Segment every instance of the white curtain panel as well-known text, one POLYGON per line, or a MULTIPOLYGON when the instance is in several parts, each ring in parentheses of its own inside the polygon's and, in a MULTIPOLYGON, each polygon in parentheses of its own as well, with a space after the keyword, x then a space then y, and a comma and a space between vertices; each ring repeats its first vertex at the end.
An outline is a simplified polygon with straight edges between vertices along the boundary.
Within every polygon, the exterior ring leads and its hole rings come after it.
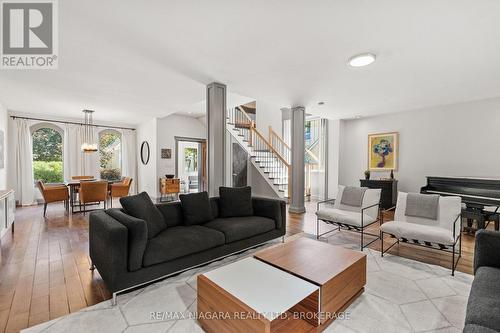
POLYGON ((14 130, 15 132, 13 145, 15 153, 15 167, 17 178, 15 182, 15 192, 16 200, 22 205, 30 205, 34 203, 34 184, 32 146, 32 139, 30 129, 30 122, 25 119, 14 119, 14 130))
POLYGON ((136 132, 132 130, 121 130, 122 142, 122 176, 132 178, 132 182, 130 190, 130 193, 133 194, 137 193, 137 176, 136 178, 137 170, 137 165, 136 142, 136 132))
MULTIPOLYGON (((83 175, 94 176, 95 178, 99 178, 99 152, 91 153, 85 153, 80 149, 84 139, 84 127, 80 125, 66 124, 64 131, 64 143, 63 147, 64 157, 64 177, 66 180, 70 180, 72 176, 79 176, 83 175)), ((95 142, 98 142, 98 135, 96 130, 92 127, 92 134, 95 142)))

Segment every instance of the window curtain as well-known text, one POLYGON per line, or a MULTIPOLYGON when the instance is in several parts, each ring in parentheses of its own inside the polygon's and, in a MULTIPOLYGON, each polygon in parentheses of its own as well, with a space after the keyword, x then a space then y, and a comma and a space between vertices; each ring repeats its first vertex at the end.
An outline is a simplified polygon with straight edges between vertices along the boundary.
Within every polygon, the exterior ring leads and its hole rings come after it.
POLYGON ((122 177, 132 177, 132 182, 130 190, 130 193, 133 194, 137 193, 137 179, 136 175, 137 167, 136 142, 136 132, 132 130, 122 130, 120 131, 122 138, 122 177))
MULTIPOLYGON (((64 129, 63 157, 64 163, 64 179, 70 180, 72 176, 79 176, 83 175, 94 176, 95 178, 99 178, 99 152, 91 153, 82 153, 81 146, 84 140, 84 127, 80 125, 67 124, 64 129)), ((95 127, 92 127, 92 135, 95 142, 98 142, 98 135, 95 127)))
POLYGON ((34 203, 34 177, 33 172, 32 139, 30 129, 30 122, 25 119, 14 119, 14 144, 13 144, 15 155, 15 169, 16 173, 15 188, 15 196, 20 205, 30 205, 34 203))

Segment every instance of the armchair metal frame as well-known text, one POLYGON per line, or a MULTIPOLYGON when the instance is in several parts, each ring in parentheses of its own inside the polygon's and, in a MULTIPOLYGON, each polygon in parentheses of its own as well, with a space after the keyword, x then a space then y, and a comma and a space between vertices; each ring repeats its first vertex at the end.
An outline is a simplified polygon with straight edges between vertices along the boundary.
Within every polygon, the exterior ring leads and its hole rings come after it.
MULTIPOLYGON (((403 237, 399 238, 394 235, 380 231, 381 249, 381 256, 383 257, 384 254, 390 250, 393 246, 402 242, 410 245, 433 249, 449 253, 452 253, 452 259, 451 264, 452 276, 453 276, 459 261, 461 257, 462 239, 462 232, 460 227, 458 237, 456 234, 456 225, 457 221, 462 221, 462 214, 460 213, 455 219, 453 223, 453 235, 454 243, 451 245, 447 245, 436 243, 437 247, 430 242, 425 241, 413 240, 415 239, 410 240, 403 237), (395 242, 386 249, 384 251, 384 234, 389 234, 391 237, 396 238, 396 242, 395 242), (459 249, 457 253, 456 250, 457 242, 459 249), (455 261, 455 255, 458 255, 457 259, 455 261), (451 246, 451 250, 449 249, 451 246)), ((386 211, 390 211, 395 209, 395 207, 391 207, 386 211)))
MULTIPOLYGON (((369 206, 363 207, 361 209, 361 226, 349 225, 351 224, 337 222, 335 221, 322 219, 317 216, 317 224, 316 237, 318 240, 323 236, 329 233, 336 231, 344 230, 349 231, 360 233, 361 237, 360 244, 360 249, 361 251, 379 239, 380 235, 370 233, 365 231, 365 227, 366 228, 372 225, 378 221, 381 225, 383 222, 383 216, 380 210, 380 203, 376 203, 369 206), (364 211, 375 206, 379 206, 379 211, 376 219, 368 224, 364 225, 364 211), (338 228, 325 232, 320 234, 319 227, 320 220, 324 222, 331 225, 337 226, 338 228), (364 243, 364 236, 366 235, 376 237, 375 239, 365 244, 364 243)), ((328 199, 317 203, 317 212, 319 209, 321 204, 324 204, 330 202, 334 203, 336 199, 328 199)))

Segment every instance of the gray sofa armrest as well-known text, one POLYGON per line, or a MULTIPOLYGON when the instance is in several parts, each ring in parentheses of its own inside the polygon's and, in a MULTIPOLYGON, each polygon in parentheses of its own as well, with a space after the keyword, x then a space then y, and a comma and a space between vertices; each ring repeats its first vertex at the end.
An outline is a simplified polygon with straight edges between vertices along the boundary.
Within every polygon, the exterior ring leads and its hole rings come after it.
POLYGON ((131 271, 135 271, 141 268, 142 266, 144 252, 148 241, 148 229, 145 221, 126 214, 121 209, 106 209, 106 213, 128 228, 128 269, 131 271))
POLYGON ((253 212, 255 216, 260 216, 269 218, 274 220, 276 224, 276 229, 284 229, 286 226, 286 203, 284 200, 258 197, 252 197, 253 212))
POLYGON ((479 230, 476 234, 475 252, 474 259, 474 272, 476 272, 479 267, 484 266, 488 266, 498 268, 500 268, 500 232, 498 232, 482 229, 484 230, 479 230))
POLYGON ((89 250, 91 259, 106 283, 108 289, 112 292, 118 291, 114 287, 119 276, 127 272, 128 240, 128 232, 126 227, 103 211, 91 212, 89 219, 89 250))

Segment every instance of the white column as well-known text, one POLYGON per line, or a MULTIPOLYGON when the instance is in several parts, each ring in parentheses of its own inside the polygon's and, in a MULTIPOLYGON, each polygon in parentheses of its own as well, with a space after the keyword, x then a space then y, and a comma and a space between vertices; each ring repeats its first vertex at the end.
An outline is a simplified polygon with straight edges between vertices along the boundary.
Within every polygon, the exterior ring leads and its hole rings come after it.
POLYGON ((304 160, 305 154, 304 130, 305 120, 305 108, 300 106, 291 108, 291 113, 292 120, 291 127, 292 171, 292 177, 291 181, 292 187, 291 200, 289 208, 289 212, 294 213, 301 213, 305 212, 304 200, 305 192, 305 171, 304 173, 305 164, 304 160))
POLYGON ((214 82, 207 85, 207 130, 208 152, 207 156, 208 176, 208 192, 210 196, 218 196, 219 192, 219 187, 225 185, 225 176, 226 162, 225 164, 226 148, 226 85, 214 82))

